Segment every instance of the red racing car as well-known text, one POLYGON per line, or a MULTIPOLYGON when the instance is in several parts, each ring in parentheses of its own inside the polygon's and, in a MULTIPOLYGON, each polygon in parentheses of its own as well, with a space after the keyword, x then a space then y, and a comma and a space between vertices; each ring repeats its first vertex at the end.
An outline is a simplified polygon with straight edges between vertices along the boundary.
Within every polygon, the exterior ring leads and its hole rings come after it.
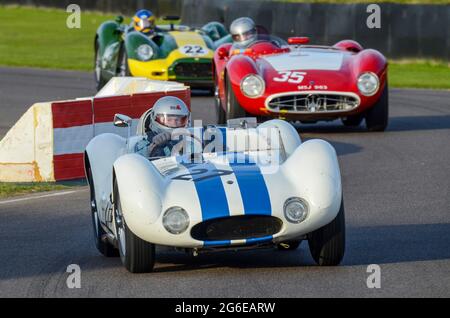
POLYGON ((332 46, 308 45, 309 39, 305 37, 290 37, 287 42, 273 36, 261 36, 245 49, 234 49, 231 44, 224 44, 217 49, 214 56, 215 91, 218 123, 222 124, 228 119, 250 116, 256 116, 260 118, 275 117, 305 123, 334 120, 340 117, 346 126, 357 126, 365 119, 368 131, 384 131, 388 123, 388 105, 387 60, 380 52, 372 49, 363 49, 361 45, 351 40, 344 40, 332 46))

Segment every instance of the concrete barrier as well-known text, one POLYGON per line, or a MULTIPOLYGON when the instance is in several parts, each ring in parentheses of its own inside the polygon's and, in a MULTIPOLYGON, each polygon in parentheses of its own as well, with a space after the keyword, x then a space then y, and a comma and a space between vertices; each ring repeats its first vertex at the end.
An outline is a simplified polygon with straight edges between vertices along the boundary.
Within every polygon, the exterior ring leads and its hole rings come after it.
POLYGON ((147 110, 161 97, 168 95, 177 96, 190 105, 190 91, 188 87, 180 83, 155 81, 142 78, 120 78, 112 79, 96 96, 71 100, 37 103, 31 106, 10 130, 0 142, 0 181, 7 182, 26 182, 55 181, 84 178, 83 156, 84 150, 89 141, 96 135, 107 132, 115 133, 125 136, 126 132, 113 125, 113 118, 115 113, 123 113, 133 118, 133 132, 135 132, 139 117, 147 110))

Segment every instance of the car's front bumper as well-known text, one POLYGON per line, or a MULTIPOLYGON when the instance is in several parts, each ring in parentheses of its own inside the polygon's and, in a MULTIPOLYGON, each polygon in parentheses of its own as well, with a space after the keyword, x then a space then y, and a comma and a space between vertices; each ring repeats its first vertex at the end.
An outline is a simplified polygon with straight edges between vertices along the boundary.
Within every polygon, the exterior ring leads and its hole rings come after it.
POLYGON ((205 58, 184 58, 173 61, 166 59, 151 60, 146 62, 130 59, 128 61, 129 69, 132 76, 143 77, 156 80, 167 81, 176 81, 184 83, 194 87, 212 87, 213 83, 212 76, 212 70, 211 59, 205 58))
POLYGON ((379 98, 382 90, 380 89, 375 95, 368 97, 355 92, 339 91, 288 91, 286 92, 265 94, 257 98, 249 98, 240 93, 236 95, 241 106, 250 114, 290 120, 330 120, 364 113, 374 105, 379 98), (324 106, 327 102, 328 97, 328 106, 324 106), (331 100, 334 104, 330 105, 331 100), (279 106, 277 108, 277 101, 279 106), (342 105, 336 106, 338 104, 342 105))
MULTIPOLYGON (((210 240, 203 240, 194 238, 196 235, 192 232, 194 228, 204 221, 191 219, 190 225, 186 231, 180 234, 170 234, 164 227, 162 223, 162 215, 152 224, 143 225, 141 220, 137 219, 133 219, 133 213, 127 214, 124 209, 127 224, 132 232, 144 240, 159 245, 170 246, 184 248, 194 248, 198 249, 207 248, 223 248, 230 247, 275 244, 295 239, 301 238, 319 228, 331 222, 336 216, 339 210, 341 196, 336 194, 335 198, 329 206, 319 208, 311 204, 308 216, 303 222, 296 224, 288 222, 284 216, 282 211, 275 212, 270 216, 279 220, 281 225, 279 230, 275 233, 267 235, 263 235, 242 237, 238 239, 230 239, 225 236, 220 239, 210 240)), ((229 216, 232 218, 237 216, 229 216)))

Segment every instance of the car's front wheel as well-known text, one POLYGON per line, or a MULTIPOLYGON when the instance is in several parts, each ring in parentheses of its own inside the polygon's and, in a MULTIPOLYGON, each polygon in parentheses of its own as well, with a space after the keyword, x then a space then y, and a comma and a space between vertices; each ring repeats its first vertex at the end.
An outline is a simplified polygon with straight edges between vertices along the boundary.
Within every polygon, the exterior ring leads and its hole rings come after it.
POLYGON ((314 260, 318 265, 325 266, 334 266, 339 264, 344 256, 345 248, 345 226, 344 203, 342 198, 340 209, 337 215, 333 221, 311 233, 308 236, 308 241, 311 254, 314 260))
POLYGON ((230 119, 246 117, 247 115, 246 111, 243 109, 239 103, 233 90, 231 82, 228 76, 226 78, 226 120, 230 119))
POLYGON ((223 109, 220 97, 219 86, 219 85, 216 79, 216 81, 214 91, 214 95, 216 114, 216 123, 220 125, 222 125, 226 124, 226 114, 224 109, 223 109))
POLYGON ((115 224, 120 257, 123 265, 125 266, 127 270, 133 273, 143 273, 150 272, 153 270, 155 259, 155 246, 152 244, 137 237, 128 227, 123 216, 120 196, 116 180, 114 183, 113 195, 114 201, 114 220, 115 224))
POLYGON ((123 43, 119 51, 119 56, 117 66, 117 76, 122 77, 127 76, 131 76, 128 63, 128 56, 126 52, 125 45, 123 43))
POLYGON ((88 181, 90 189, 90 197, 91 215, 93 227, 94 237, 94 242, 98 251, 102 254, 107 257, 114 257, 118 256, 118 250, 110 243, 104 239, 106 233, 102 226, 98 215, 96 199, 95 198, 95 190, 92 176, 92 172, 90 168, 88 168, 88 181))
POLYGON ((106 83, 102 76, 102 60, 101 53, 100 53, 98 40, 96 40, 95 45, 94 66, 94 77, 96 84, 96 89, 99 90, 103 87, 106 83))
POLYGON ((369 131, 383 131, 387 128, 388 122, 388 86, 386 81, 386 83, 382 93, 380 97, 373 107, 368 110, 365 118, 366 122, 366 126, 369 131))

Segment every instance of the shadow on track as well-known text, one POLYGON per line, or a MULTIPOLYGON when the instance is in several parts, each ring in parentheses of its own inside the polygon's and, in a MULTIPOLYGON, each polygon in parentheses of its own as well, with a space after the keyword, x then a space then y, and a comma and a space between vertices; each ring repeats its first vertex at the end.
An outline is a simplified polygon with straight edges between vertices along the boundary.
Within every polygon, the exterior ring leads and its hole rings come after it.
MULTIPOLYGON (((450 115, 443 115, 439 116, 408 116, 390 117, 388 126, 386 132, 418 131, 423 130, 433 130, 450 129, 450 115)), ((382 134, 383 132, 379 133, 367 131, 364 124, 364 120, 358 127, 349 127, 345 126, 339 121, 333 121, 331 122, 326 122, 315 124, 296 124, 295 126, 300 134, 333 133, 357 133, 378 134, 382 134)))

